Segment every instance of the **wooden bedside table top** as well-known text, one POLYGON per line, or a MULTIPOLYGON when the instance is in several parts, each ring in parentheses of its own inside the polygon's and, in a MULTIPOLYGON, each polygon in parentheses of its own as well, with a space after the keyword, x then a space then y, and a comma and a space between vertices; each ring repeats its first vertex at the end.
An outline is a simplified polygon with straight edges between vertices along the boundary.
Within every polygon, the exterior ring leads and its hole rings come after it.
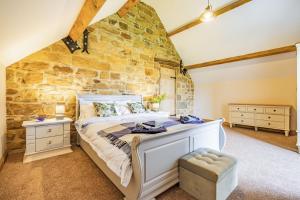
POLYGON ((45 119, 45 120, 41 122, 35 121, 24 121, 22 125, 24 127, 37 126, 41 126, 55 124, 59 124, 71 122, 73 121, 72 119, 65 117, 65 118, 61 120, 57 120, 56 118, 49 119, 45 119))

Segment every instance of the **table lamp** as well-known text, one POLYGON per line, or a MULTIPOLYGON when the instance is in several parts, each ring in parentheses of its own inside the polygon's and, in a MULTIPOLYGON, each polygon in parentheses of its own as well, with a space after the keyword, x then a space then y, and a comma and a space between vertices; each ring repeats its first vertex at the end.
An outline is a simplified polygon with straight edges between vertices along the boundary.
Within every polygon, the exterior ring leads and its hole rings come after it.
POLYGON ((59 120, 60 120, 64 119, 65 109, 65 105, 63 104, 57 104, 56 107, 56 119, 59 120))

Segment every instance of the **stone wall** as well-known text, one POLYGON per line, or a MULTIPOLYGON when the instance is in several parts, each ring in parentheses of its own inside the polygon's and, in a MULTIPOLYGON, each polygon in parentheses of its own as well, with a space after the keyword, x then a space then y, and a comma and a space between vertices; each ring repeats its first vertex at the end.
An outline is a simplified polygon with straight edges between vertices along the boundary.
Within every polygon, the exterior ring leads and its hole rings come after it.
MULTIPOLYGON (((89 54, 83 53, 79 50, 71 54, 61 40, 48 47, 23 59, 7 68, 6 72, 7 78, 7 108, 8 146, 9 150, 25 148, 25 131, 21 126, 23 120, 27 120, 38 115, 54 116, 56 103, 66 103, 66 115, 74 119, 75 115, 76 93, 119 94, 125 93, 140 94, 146 98, 159 92, 160 67, 177 67, 180 59, 173 45, 166 35, 164 28, 154 9, 143 3, 139 3, 123 18, 113 15, 89 27, 89 54)), ((193 84, 190 78, 177 75, 177 110, 179 114, 191 112, 193 96, 193 84)), ((72 133, 76 132, 73 126, 72 133)))

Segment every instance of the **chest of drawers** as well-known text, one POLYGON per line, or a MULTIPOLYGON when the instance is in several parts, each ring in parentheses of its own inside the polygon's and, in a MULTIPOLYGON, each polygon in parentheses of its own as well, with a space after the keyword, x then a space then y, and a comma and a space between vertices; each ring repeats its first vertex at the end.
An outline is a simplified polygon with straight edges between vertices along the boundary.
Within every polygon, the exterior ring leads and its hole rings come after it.
POLYGON ((288 137, 290 130, 290 114, 291 106, 271 105, 264 105, 242 104, 229 104, 229 121, 230 127, 236 124, 251 126, 255 127, 256 132, 260 128, 267 128, 272 129, 283 130, 288 137))
POLYGON ((67 153, 72 152, 70 142, 70 124, 73 120, 66 118, 62 120, 50 119, 42 122, 26 121, 23 122, 23 125, 26 129, 26 150, 24 156, 23 162, 25 163, 41 159, 63 154, 67 153))

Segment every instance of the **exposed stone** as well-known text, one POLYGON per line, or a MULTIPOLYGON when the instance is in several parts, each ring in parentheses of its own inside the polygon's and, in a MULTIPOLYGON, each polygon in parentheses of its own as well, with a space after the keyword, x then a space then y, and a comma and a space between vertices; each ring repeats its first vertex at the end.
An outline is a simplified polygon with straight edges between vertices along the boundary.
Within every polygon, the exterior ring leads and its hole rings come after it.
POLYGON ((128 30, 128 25, 122 22, 119 22, 119 27, 124 30, 128 30))
POLYGON ((38 97, 38 91, 34 89, 25 89, 19 92, 20 94, 21 95, 14 100, 18 101, 29 102, 33 102, 37 101, 38 97))
POLYGON ((100 75, 100 79, 109 79, 109 73, 107 72, 101 72, 100 75))
POLYGON ((111 66, 109 63, 99 62, 95 65, 94 64, 94 69, 96 69, 106 71, 110 70, 110 66, 111 66))
POLYGON ((131 39, 131 36, 126 33, 122 32, 121 35, 123 38, 127 39, 131 39))
POLYGON ((150 61, 151 59, 149 56, 142 54, 141 53, 140 58, 146 61, 150 61))
POLYGON ((43 79, 43 74, 41 73, 27 73, 23 78, 23 82, 26 84, 37 84, 42 83, 43 79))
POLYGON ((162 58, 159 58, 155 57, 154 60, 155 62, 159 62, 159 63, 164 65, 168 65, 172 67, 179 67, 179 62, 175 62, 171 60, 167 60, 162 58))
POLYGON ((153 75, 153 69, 149 68, 145 68, 145 74, 146 76, 150 76, 153 75))
POLYGON ((99 89, 108 89, 109 88, 107 84, 103 83, 99 82, 101 83, 97 83, 93 85, 95 86, 92 88, 99 89))
POLYGON ((14 81, 15 74, 13 70, 10 70, 9 67, 6 71, 6 80, 7 82, 11 82, 14 81))
POLYGON ((146 32, 150 34, 153 34, 153 31, 151 29, 147 28, 146 27, 146 32))
POLYGON ((78 72, 77 70, 76 75, 84 77, 97 77, 97 71, 82 69, 78 69, 78 72))
MULTIPOLYGON (((180 58, 170 40, 166 35, 166 32, 154 9, 140 1, 125 17, 121 18, 116 14, 102 20, 88 27, 89 33, 89 54, 78 51, 71 54, 63 42, 59 41, 37 52, 6 68, 7 90, 7 121, 8 135, 7 139, 8 149, 25 149, 25 130, 20 126, 24 120, 29 120, 37 115, 44 115, 50 118, 54 116, 56 103, 66 103, 66 116, 75 119, 76 93, 92 93, 106 95, 128 93, 143 95, 145 99, 159 92, 160 69, 164 67, 173 68, 178 66, 180 58)), ((177 101, 177 106, 176 110, 178 114, 191 113, 193 105, 193 84, 190 77, 181 75, 177 72, 178 76, 177 101)), ((75 142, 75 126, 71 124, 71 140, 75 142)))
POLYGON ((110 75, 111 79, 115 80, 119 80, 120 78, 120 74, 118 73, 111 73, 110 75))
POLYGON ((187 107, 187 103, 185 102, 179 102, 177 106, 178 109, 186 109, 187 107))
POLYGON ((7 89, 6 92, 7 95, 13 95, 18 93, 18 90, 14 89, 7 89))
POLYGON ((17 68, 21 70, 30 71, 34 72, 47 70, 49 67, 49 63, 43 62, 21 62, 17 68))
POLYGON ((73 73, 73 69, 72 69, 69 67, 54 66, 53 69, 55 72, 65 73, 69 74, 67 73, 73 73))
POLYGON ((41 114, 42 108, 41 104, 21 104, 11 103, 7 103, 7 114, 10 115, 24 115, 26 116, 31 115, 29 116, 41 114))
POLYGON ((71 86, 73 82, 73 79, 64 77, 54 76, 49 76, 47 80, 47 83, 50 85, 65 86, 71 86))
POLYGON ((109 24, 114 25, 118 22, 117 21, 113 19, 109 19, 109 24))

